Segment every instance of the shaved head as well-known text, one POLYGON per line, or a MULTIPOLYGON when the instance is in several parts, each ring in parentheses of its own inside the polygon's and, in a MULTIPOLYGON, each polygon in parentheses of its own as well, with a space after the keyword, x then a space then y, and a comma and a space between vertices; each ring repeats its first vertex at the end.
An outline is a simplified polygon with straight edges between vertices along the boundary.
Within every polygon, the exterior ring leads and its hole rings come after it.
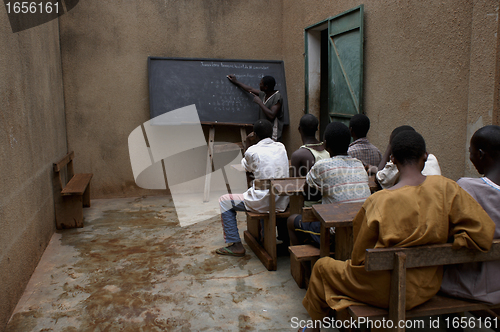
POLYGON ((471 139, 471 144, 478 150, 482 150, 488 153, 492 158, 496 160, 500 159, 500 126, 492 125, 488 125, 477 130, 474 134, 471 139))
POLYGON ((300 120, 299 126, 301 129, 303 134, 310 137, 315 135, 315 134, 318 129, 318 124, 319 124, 318 120, 314 115, 310 114, 305 114, 300 120))

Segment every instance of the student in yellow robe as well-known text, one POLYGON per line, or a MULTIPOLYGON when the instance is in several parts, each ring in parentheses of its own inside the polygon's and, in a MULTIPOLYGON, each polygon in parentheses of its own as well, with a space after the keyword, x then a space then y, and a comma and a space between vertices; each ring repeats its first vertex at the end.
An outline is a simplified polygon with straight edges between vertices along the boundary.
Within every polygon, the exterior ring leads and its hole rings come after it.
MULTIPOLYGON (((364 267, 365 251, 370 248, 397 247, 407 247, 452 242, 455 248, 462 247, 475 248, 484 252, 491 247, 495 226, 493 222, 480 205, 467 193, 453 181, 442 176, 425 176, 421 174, 427 155, 424 140, 421 135, 413 131, 405 131, 395 136, 392 142, 392 160, 397 166, 400 173, 400 181, 394 187, 374 193, 365 202, 353 222, 354 245, 351 260, 341 261, 327 257, 319 260, 314 266, 309 285, 303 304, 313 320, 321 320, 329 314, 330 308, 337 311, 343 309, 356 302, 361 302, 376 306, 387 308, 389 303, 390 271, 367 272, 364 267)), ((426 301, 438 292, 442 279, 442 266, 407 270, 406 305, 409 309, 426 301)), ((313 327, 304 331, 320 331, 313 327)))

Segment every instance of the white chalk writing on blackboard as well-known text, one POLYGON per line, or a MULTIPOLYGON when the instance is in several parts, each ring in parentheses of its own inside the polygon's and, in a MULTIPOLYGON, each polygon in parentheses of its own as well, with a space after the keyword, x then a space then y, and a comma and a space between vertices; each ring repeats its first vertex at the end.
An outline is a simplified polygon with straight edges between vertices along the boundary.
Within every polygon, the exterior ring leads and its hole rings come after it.
MULTIPOLYGON (((205 62, 201 61, 200 64, 203 67, 218 67, 227 68, 242 69, 263 70, 268 70, 270 66, 259 66, 244 64, 225 63, 221 62, 220 63, 210 62, 205 62)), ((256 76, 250 75, 245 75, 250 77, 254 77, 256 76)))
POLYGON ((148 72, 150 76, 150 112, 152 117, 189 104, 195 104, 201 121, 252 124, 258 119, 258 107, 254 102, 255 95, 247 93, 229 80, 228 75, 232 74, 236 76, 238 81, 258 89, 259 82, 264 76, 269 75, 275 77, 277 83, 275 89, 281 91, 286 97, 286 89, 282 62, 271 62, 248 60, 204 59, 186 59, 150 58, 148 72))
POLYGON ((211 62, 201 62, 201 66, 204 67, 219 67, 221 66, 217 63, 211 62))

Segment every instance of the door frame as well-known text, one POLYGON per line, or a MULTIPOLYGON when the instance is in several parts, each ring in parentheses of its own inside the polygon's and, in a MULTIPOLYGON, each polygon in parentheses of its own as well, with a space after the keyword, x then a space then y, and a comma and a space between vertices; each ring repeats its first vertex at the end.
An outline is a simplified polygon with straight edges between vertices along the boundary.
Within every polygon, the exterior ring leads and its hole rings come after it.
MULTIPOLYGON (((318 119, 325 118, 321 116, 321 112, 327 112, 329 121, 331 121, 330 116, 333 105, 331 91, 328 87, 328 110, 321 109, 321 42, 321 32, 327 30, 328 32, 328 82, 332 82, 332 48, 330 39, 332 35, 345 33, 353 29, 336 30, 332 26, 332 22, 336 21, 347 15, 351 14, 355 11, 359 11, 361 18, 359 27, 354 27, 360 29, 361 42, 360 49, 360 84, 359 89, 358 112, 363 113, 363 105, 362 101, 363 93, 363 49, 364 27, 363 21, 364 11, 364 5, 360 5, 349 10, 336 15, 304 28, 305 54, 305 114, 310 113, 318 117, 318 119)), ((348 120, 353 114, 339 115, 348 120)))

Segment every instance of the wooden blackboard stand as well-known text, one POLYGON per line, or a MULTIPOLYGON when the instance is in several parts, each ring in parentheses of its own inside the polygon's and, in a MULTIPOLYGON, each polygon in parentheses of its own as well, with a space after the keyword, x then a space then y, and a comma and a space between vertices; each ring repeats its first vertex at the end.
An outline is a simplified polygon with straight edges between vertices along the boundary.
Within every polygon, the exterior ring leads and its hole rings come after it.
MULTIPOLYGON (((207 122, 202 121, 201 124, 209 127, 208 148, 207 156, 206 173, 204 195, 204 202, 209 202, 209 196, 211 179, 211 175, 213 168, 213 155, 216 153, 228 152, 230 151, 241 150, 244 154, 245 146, 245 142, 247 134, 246 129, 248 127, 252 128, 254 126, 251 124, 237 124, 229 123, 207 122), (223 126, 228 126, 234 128, 239 129, 241 137, 241 142, 219 145, 214 145, 215 131, 216 127, 220 127, 223 126)), ((222 167, 221 169, 229 193, 231 194, 228 179, 224 167, 222 167)))

